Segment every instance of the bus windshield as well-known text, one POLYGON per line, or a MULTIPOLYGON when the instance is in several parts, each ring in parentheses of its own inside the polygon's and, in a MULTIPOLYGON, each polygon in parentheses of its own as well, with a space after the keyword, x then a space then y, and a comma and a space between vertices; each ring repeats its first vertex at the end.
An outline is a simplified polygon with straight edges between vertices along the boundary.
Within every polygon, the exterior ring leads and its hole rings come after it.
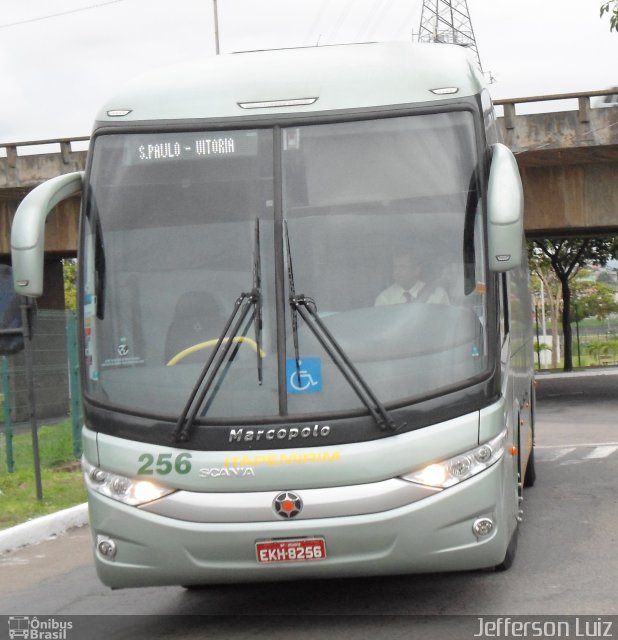
POLYGON ((233 343, 206 397, 199 416, 226 420, 357 412, 365 407, 328 348, 311 329, 290 298, 302 298, 382 404, 405 405, 476 378, 487 369, 486 326, 486 274, 476 138, 473 112, 457 111, 272 128, 146 133, 116 133, 97 136, 86 190, 84 235, 82 241, 83 289, 82 303, 87 392, 97 402, 149 416, 178 417, 241 296, 254 289, 258 264, 260 291, 236 333, 225 338, 233 343))

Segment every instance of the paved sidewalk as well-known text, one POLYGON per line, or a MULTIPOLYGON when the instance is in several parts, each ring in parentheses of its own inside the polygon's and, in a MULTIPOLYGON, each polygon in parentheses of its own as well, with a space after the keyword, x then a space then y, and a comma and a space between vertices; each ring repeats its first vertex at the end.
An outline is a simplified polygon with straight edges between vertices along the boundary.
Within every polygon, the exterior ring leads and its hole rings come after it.
POLYGON ((36 544, 59 535, 72 528, 82 526, 88 523, 88 515, 87 504, 83 503, 74 507, 40 517, 15 526, 5 530, 0 530, 0 554, 28 545, 36 544))
POLYGON ((604 376, 611 376, 618 375, 618 367, 609 367, 605 368, 596 368, 576 371, 568 372, 552 372, 536 371, 535 376, 537 380, 548 379, 583 377, 604 376))

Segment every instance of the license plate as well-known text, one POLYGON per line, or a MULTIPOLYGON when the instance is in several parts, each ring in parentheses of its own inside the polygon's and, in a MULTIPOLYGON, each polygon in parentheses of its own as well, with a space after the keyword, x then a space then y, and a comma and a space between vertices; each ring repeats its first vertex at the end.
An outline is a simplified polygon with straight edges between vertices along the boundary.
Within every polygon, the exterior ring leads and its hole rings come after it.
POLYGON ((326 550, 324 538, 306 538, 304 539, 276 540, 270 541, 256 542, 256 552, 257 562, 264 564, 275 563, 300 562, 322 560, 326 558, 326 550))

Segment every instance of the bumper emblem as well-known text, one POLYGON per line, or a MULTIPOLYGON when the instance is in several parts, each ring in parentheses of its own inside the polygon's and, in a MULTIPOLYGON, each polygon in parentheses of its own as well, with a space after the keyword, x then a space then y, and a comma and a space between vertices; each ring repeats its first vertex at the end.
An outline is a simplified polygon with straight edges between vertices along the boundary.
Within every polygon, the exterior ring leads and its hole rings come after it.
POLYGON ((273 508, 276 514, 284 519, 288 519, 296 517, 301 512, 303 504, 301 498, 296 494, 292 492, 282 492, 276 496, 273 502, 273 508))

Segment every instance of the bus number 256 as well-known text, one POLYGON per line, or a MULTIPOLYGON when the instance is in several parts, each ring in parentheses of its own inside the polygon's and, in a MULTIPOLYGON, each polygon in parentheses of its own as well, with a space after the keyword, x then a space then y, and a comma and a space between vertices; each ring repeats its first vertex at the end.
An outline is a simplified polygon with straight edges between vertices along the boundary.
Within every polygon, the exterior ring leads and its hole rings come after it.
POLYGON ((174 471, 179 474, 184 475, 188 474, 191 470, 191 453, 185 452, 177 455, 166 453, 159 454, 155 459, 154 455, 147 453, 141 454, 138 460, 142 464, 137 471, 138 475, 154 475, 155 473, 161 475, 166 475, 174 471))

